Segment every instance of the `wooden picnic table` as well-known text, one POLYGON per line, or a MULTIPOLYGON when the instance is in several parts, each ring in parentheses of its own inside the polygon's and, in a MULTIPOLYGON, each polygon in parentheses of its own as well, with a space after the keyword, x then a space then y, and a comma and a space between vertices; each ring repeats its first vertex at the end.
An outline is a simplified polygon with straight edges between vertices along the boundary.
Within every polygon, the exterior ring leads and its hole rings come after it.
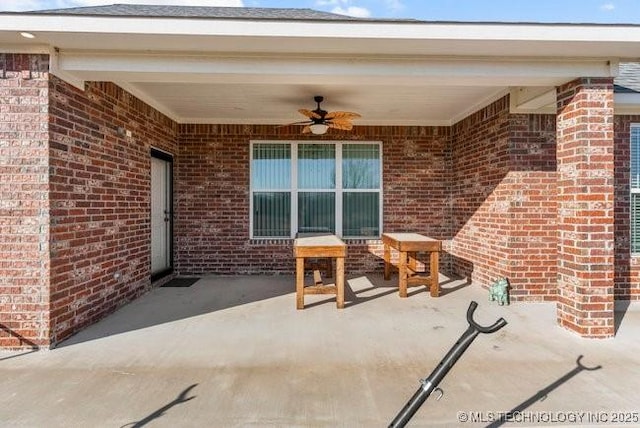
POLYGON ((296 259, 296 305, 297 309, 304 309, 304 295, 309 294, 335 294, 337 307, 339 309, 344 308, 344 263, 346 255, 346 245, 341 239, 334 235, 330 234, 311 234, 309 237, 303 234, 294 240, 294 256, 296 259), (314 270, 313 275, 314 284, 305 287, 304 283, 305 263, 305 258, 336 258, 335 284, 325 285, 322 280, 321 275, 319 270, 314 270))
POLYGON ((425 285, 429 285, 430 289, 430 293, 432 297, 438 297, 440 292, 439 283, 439 254, 442 249, 442 245, 441 241, 416 233, 383 233, 382 238, 384 246, 384 258, 385 262, 384 279, 389 281, 391 269, 391 247, 399 252, 398 270, 399 272, 399 296, 403 298, 407 296, 407 288, 410 286, 425 285), (416 257, 418 252, 426 252, 430 253, 430 276, 419 275, 417 271, 417 262, 416 257))

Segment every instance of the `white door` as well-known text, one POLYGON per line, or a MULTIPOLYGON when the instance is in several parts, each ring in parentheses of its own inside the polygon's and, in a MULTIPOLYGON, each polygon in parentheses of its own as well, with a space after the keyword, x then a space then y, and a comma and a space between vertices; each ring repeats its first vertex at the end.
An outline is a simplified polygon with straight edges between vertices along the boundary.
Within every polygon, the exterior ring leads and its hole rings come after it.
POLYGON ((153 275, 170 270, 172 266, 171 259, 172 222, 171 201, 171 162, 167 160, 151 157, 151 274, 153 275))

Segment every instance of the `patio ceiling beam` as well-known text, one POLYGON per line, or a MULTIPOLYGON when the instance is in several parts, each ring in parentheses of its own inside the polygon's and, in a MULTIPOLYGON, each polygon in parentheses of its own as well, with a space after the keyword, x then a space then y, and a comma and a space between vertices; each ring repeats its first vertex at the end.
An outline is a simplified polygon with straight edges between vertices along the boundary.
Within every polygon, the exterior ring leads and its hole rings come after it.
POLYGON ((57 64, 59 69, 85 80, 117 80, 133 82, 173 82, 259 84, 307 84, 310 80, 319 84, 383 84, 406 85, 507 86, 550 86, 560 84, 578 76, 609 77, 616 74, 611 64, 618 62, 604 59, 566 59, 562 61, 555 59, 437 58, 429 58, 318 57, 253 55, 249 56, 234 56, 100 53, 80 52, 60 52, 57 64))
POLYGON ((556 109, 556 87, 519 87, 510 89, 510 109, 511 113, 555 113, 556 109))

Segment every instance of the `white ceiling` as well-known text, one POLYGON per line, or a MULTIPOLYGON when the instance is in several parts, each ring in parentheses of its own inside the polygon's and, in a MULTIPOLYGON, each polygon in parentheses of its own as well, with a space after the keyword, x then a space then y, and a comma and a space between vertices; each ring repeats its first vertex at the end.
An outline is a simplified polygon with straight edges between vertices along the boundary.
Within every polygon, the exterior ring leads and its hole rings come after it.
POLYGON ((183 122, 210 123, 239 123, 278 124, 298 121, 306 119, 296 111, 300 108, 315 109, 314 94, 326 97, 321 106, 326 110, 354 111, 362 115, 362 119, 356 120, 355 124, 384 125, 402 124, 406 125, 434 124, 450 124, 451 118, 467 110, 469 101, 486 99, 494 95, 496 88, 478 87, 447 87, 425 86, 418 87, 398 86, 346 85, 315 84, 311 81, 307 84, 277 84, 267 85, 255 84, 157 83, 131 83, 133 87, 167 108, 183 122))
POLYGON ((381 24, 240 22, 200 20, 80 18, 27 16, 22 20, 0 15, 0 50, 7 52, 39 51, 52 53, 52 73, 80 87, 85 80, 113 81, 180 123, 231 123, 282 124, 304 119, 296 110, 314 108, 313 95, 325 96, 324 109, 354 111, 362 115, 355 125, 449 125, 512 90, 520 90, 523 105, 544 107, 550 98, 540 96, 558 85, 579 77, 614 76, 618 58, 640 58, 640 27, 510 25, 506 24, 381 24), (32 31, 37 37, 29 41, 19 36, 19 31, 32 31))

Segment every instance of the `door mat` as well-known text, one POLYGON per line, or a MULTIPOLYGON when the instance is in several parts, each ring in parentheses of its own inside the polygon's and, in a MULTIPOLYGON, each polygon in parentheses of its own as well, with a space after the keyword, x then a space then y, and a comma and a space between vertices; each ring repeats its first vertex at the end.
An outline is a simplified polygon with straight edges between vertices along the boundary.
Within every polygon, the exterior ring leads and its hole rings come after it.
POLYGON ((161 286, 161 288, 176 287, 189 287, 199 280, 199 276, 194 278, 175 278, 171 280, 167 283, 161 286))

